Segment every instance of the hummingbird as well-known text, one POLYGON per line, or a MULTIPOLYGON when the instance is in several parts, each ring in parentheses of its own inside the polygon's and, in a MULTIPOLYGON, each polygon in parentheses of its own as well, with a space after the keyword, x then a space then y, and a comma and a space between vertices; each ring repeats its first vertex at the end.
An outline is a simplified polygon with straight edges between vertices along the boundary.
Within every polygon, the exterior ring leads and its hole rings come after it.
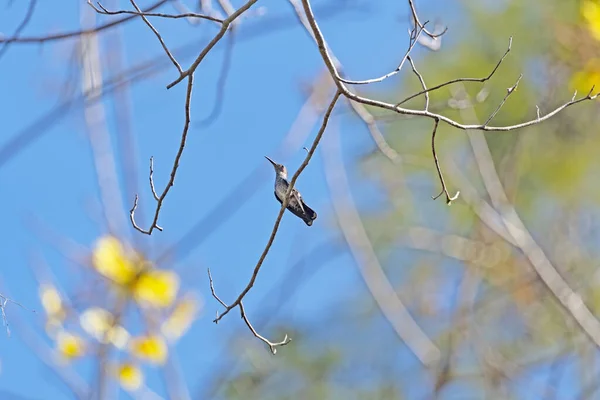
MULTIPOLYGON (((304 202, 300 193, 296 188, 293 188, 291 192, 287 207, 288 210, 301 219, 309 226, 311 226, 317 217, 317 213, 308 206, 304 202)), ((274 193, 278 202, 282 204, 289 186, 287 179, 287 170, 285 166, 277 163, 268 157, 264 156, 273 166, 276 173, 276 177, 274 187, 274 193)))

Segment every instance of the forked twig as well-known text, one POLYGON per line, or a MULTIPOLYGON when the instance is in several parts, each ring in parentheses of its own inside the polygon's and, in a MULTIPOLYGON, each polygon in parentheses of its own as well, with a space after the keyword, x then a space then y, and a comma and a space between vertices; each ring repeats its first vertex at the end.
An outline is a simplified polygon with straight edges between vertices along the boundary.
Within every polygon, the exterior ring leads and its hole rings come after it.
MULTIPOLYGON (((278 350, 276 348, 280 346, 284 346, 291 342, 292 339, 286 334, 283 340, 279 342, 272 342, 267 339, 263 336, 258 333, 249 320, 246 313, 242 302, 240 301, 239 305, 241 317, 244 321, 254 336, 269 346, 270 351, 274 356, 278 350)), ((209 267, 208 272, 209 283, 212 296, 225 308, 228 309, 229 307, 226 303, 222 301, 216 293, 214 287, 212 276, 209 267)))

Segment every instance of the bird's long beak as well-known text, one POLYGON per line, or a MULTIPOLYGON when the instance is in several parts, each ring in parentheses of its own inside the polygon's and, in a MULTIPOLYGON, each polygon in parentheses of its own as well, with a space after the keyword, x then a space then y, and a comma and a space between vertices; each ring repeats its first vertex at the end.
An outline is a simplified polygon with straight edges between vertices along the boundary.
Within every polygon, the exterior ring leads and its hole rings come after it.
POLYGON ((267 156, 264 157, 274 166, 278 165, 276 164, 278 163, 276 163, 271 159, 267 156))

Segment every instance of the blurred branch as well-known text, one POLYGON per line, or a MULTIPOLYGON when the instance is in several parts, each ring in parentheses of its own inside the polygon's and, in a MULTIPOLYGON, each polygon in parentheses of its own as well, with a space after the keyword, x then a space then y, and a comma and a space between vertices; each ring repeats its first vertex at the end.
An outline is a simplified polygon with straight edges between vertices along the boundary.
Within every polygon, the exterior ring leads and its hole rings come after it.
POLYGON ((11 41, 6 41, 2 42, 2 38, 0 35, 0 43, 3 43, 3 46, 0 47, 0 60, 7 51, 11 43, 17 40, 24 29, 27 26, 33 15, 35 7, 37 3, 37 0, 30 0, 25 16, 15 31, 12 37, 15 40, 11 41))
POLYGON ((88 0, 87 3, 97 12, 101 14, 108 15, 128 14, 145 17, 157 17, 170 19, 189 18, 193 18, 204 19, 209 20, 214 22, 223 23, 222 19, 216 18, 212 16, 201 14, 189 12, 178 14, 155 13, 139 11, 136 6, 136 11, 129 11, 125 10, 111 11, 107 10, 100 2, 97 2, 98 7, 93 5, 92 0, 88 0))
POLYGON ((228 75, 231 68, 234 48, 236 40, 236 30, 232 29, 229 33, 228 40, 224 51, 223 62, 217 83, 216 94, 213 107, 210 113, 195 124, 197 127, 204 127, 208 126, 216 120, 220 114, 223 108, 225 89, 228 75))
POLYGON ((168 90, 183 80, 185 77, 193 75, 197 67, 216 44, 220 41, 227 31, 232 23, 259 0, 250 0, 233 13, 223 20, 220 30, 204 49, 200 53, 188 69, 180 74, 179 78, 167 85, 168 90))
MULTIPOLYGON (((116 165, 110 137, 106 123, 106 114, 103 103, 94 101, 96 97, 101 97, 101 92, 103 76, 98 36, 93 32, 82 35, 80 49, 81 53, 82 85, 81 89, 84 94, 84 114, 85 124, 93 157, 95 172, 99 189, 105 223, 109 231, 115 235, 124 232, 122 222, 124 217, 122 199, 116 165)), ((81 10, 81 27, 89 26, 95 21, 96 15, 90 10, 86 8, 81 10)))
POLYGON ((273 243, 279 227, 282 218, 290 199, 291 192, 294 187, 295 183, 302 172, 306 168, 314 153, 323 135, 335 105, 341 94, 339 91, 337 91, 324 115, 322 124, 305 159, 291 179, 274 226, 268 242, 259 259, 255 267, 250 280, 245 288, 234 302, 227 306, 224 312, 214 319, 215 324, 232 309, 240 304, 243 298, 253 286, 263 263, 273 243))
MULTIPOLYGON (((185 109, 185 118, 183 131, 179 148, 174 161, 169 180, 160 196, 158 198, 152 224, 149 229, 145 230, 141 228, 136 224, 134 215, 138 202, 138 194, 135 195, 134 204, 130 212, 130 220, 135 229, 144 234, 151 235, 154 228, 162 231, 161 227, 157 225, 160 211, 165 198, 167 195, 170 189, 174 184, 175 177, 179 166, 179 162, 183 153, 185 147, 191 119, 190 112, 190 108, 193 85, 193 74, 188 76, 188 82, 184 107, 185 109)), ((150 184, 155 198, 156 200, 157 195, 154 189, 153 178, 153 160, 151 157, 150 166, 150 184)))
MULTIPOLYGON (((42 43, 66 39, 92 33, 97 33, 113 27, 128 21, 136 17, 136 15, 131 15, 121 19, 93 28, 43 36, 31 37, 14 37, 6 38, 0 37, 0 43, 42 43)), ((168 2, 170 0, 159 0, 158 2, 152 5, 145 10, 144 13, 150 12, 168 2)))
POLYGON ((353 203, 348 185, 348 181, 341 158, 338 129, 332 129, 322 149, 326 177, 334 210, 341 230, 369 290, 385 317, 389 322, 398 336, 424 365, 430 367, 436 365, 440 360, 441 352, 421 329, 398 297, 393 287, 385 275, 362 223, 356 207, 353 203))
MULTIPOLYGON (((241 317, 244 321, 254 336, 268 345, 270 350, 272 354, 276 354, 276 347, 281 346, 287 345, 292 339, 285 335, 284 339, 280 342, 273 343, 258 333, 257 332, 249 320, 245 312, 242 301, 239 301, 239 305, 241 317)), ((222 301, 215 292, 213 281, 210 271, 208 268, 208 275, 210 287, 211 292, 213 297, 226 309, 232 308, 222 301)))
MULTIPOLYGON (((562 277, 546 256, 543 251, 533 238, 521 220, 513 206, 509 202, 497 173, 490 150, 482 133, 469 130, 467 132, 480 174, 493 205, 500 215, 502 221, 510 235, 529 261, 545 285, 565 310, 579 325, 582 331, 600 348, 600 322, 587 307, 578 293, 574 291, 562 277)), ((460 110, 464 120, 478 121, 472 107, 460 110)))

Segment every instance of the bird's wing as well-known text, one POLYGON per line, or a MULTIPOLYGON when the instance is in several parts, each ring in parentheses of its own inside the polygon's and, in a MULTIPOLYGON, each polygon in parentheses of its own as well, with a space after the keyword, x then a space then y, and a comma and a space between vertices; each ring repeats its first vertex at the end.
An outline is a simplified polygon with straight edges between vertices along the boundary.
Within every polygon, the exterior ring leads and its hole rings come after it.
POLYGON ((297 201, 298 205, 304 214, 305 212, 303 205, 302 197, 300 193, 294 188, 293 187, 292 192, 290 198, 290 202, 291 200, 291 199, 295 199, 297 201))

